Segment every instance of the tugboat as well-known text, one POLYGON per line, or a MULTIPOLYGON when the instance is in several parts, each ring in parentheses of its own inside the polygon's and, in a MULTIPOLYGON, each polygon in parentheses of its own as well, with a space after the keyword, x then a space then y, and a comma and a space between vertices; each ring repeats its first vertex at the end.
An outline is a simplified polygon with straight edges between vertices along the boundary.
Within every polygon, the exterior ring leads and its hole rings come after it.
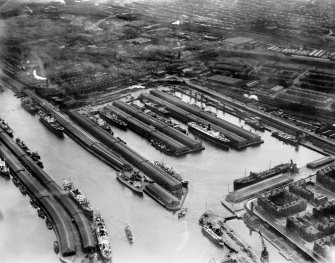
POLYGON ((114 113, 110 112, 110 113, 106 111, 100 110, 99 112, 100 116, 106 120, 107 121, 114 126, 118 127, 118 128, 126 130, 127 128, 127 123, 125 122, 114 113))
POLYGON ((287 143, 291 144, 295 146, 298 145, 298 139, 297 141, 296 137, 286 133, 275 131, 273 133, 272 131, 272 136, 287 143))
POLYGON ((100 213, 96 212, 94 213, 94 217, 93 219, 96 237, 97 239, 100 252, 104 260, 108 262, 110 262, 112 256, 112 252, 105 223, 100 213))
POLYGON ((31 154, 32 159, 35 160, 40 160, 41 158, 41 157, 37 151, 33 152, 31 154))
POLYGON ((280 164, 276 166, 265 171, 259 172, 260 173, 250 172, 250 175, 239 179, 234 180, 234 190, 238 190, 239 189, 256 183, 279 174, 290 172, 290 173, 294 173, 298 172, 298 169, 295 163, 294 164, 292 160, 288 163, 280 164))
POLYGON ((39 152, 32 152, 31 155, 31 157, 37 165, 38 165, 42 168, 44 168, 43 161, 42 163, 41 158, 39 154, 37 153, 39 152))
POLYGON ((59 252, 59 245, 58 241, 54 241, 54 250, 57 255, 59 252))
POLYGON ((37 209, 38 207, 38 203, 35 199, 31 198, 30 200, 30 204, 35 208, 37 209))
POLYGON ((182 217, 186 216, 187 212, 188 212, 188 208, 185 208, 181 209, 178 213, 178 219, 182 218, 182 217))
POLYGON ((40 113, 40 119, 43 124, 57 135, 60 137, 63 137, 64 135, 64 129, 56 120, 53 116, 46 114, 40 113))
POLYGON ((21 99, 21 103, 22 107, 30 113, 34 115, 36 112, 36 108, 31 98, 27 97, 21 99))
POLYGON ((217 131, 211 128, 210 124, 208 124, 207 128, 205 125, 198 123, 192 122, 190 122, 186 125, 188 125, 189 131, 193 132, 207 139, 212 142, 216 145, 226 150, 230 150, 229 149, 230 140, 224 136, 224 135, 217 131))
POLYGON ((9 136, 13 137, 13 131, 9 126, 4 120, 0 119, 0 126, 9 136))
POLYGON ((129 225, 126 225, 125 230, 125 232, 129 242, 132 243, 133 243, 133 236, 131 231, 129 225))
POLYGON ((19 188, 19 189, 24 196, 25 194, 26 196, 27 192, 26 188, 22 185, 20 183, 19 188))
POLYGON ((40 209, 42 208, 37 208, 37 210, 38 216, 42 218, 43 220, 45 217, 45 213, 40 209))
POLYGON ((182 181, 182 178, 180 174, 175 172, 173 169, 174 168, 169 168, 165 163, 157 161, 155 161, 154 164, 162 169, 176 179, 180 181, 182 181))
POLYGON ((21 148, 29 155, 31 155, 31 151, 30 150, 27 146, 20 138, 16 138, 16 142, 20 147, 21 148))
POLYGON ((74 199, 74 200, 83 211, 85 215, 86 216, 90 219, 93 219, 94 214, 94 210, 92 205, 89 202, 86 197, 78 188, 74 187, 73 183, 69 180, 63 180, 63 188, 64 190, 69 192, 71 197, 74 199))
POLYGON ((149 109, 156 113, 161 114, 164 116, 168 116, 170 113, 170 112, 167 108, 163 106, 158 106, 160 105, 150 102, 144 102, 144 106, 149 109))
POLYGON ((117 178, 119 181, 128 187, 136 193, 143 195, 144 186, 145 186, 143 181, 142 176, 139 175, 140 172, 138 171, 133 171, 132 173, 121 171, 123 172, 116 172, 117 178))
POLYGON ((168 148, 165 144, 166 143, 164 143, 159 140, 155 139, 151 139, 150 141, 152 146, 161 151, 169 155, 172 154, 172 150, 168 148))
POLYGON ((46 218, 45 222, 46 224, 48 229, 51 230, 53 229, 53 225, 50 219, 48 218, 46 218))
POLYGON ((4 177, 9 179, 10 175, 10 171, 8 166, 5 161, 1 159, 1 156, 0 159, 0 175, 4 176, 4 177))

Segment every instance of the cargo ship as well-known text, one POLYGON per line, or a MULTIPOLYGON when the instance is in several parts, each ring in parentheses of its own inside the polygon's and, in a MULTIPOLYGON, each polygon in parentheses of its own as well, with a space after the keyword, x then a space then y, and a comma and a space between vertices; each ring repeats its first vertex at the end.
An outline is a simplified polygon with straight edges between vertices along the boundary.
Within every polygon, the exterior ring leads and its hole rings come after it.
POLYGON ((265 127, 258 119, 254 118, 245 118, 244 120, 246 124, 257 130, 264 131, 265 131, 265 127))
POLYGON ((5 178, 9 178, 10 176, 10 171, 8 166, 5 161, 1 159, 1 156, 0 159, 0 175, 4 176, 5 178))
POLYGON ((93 220, 94 224, 94 228, 96 236, 98 243, 99 250, 101 255, 105 261, 109 262, 111 261, 112 253, 111 246, 109 240, 108 233, 106 228, 105 223, 100 213, 96 212, 95 211, 93 220))
POLYGON ((297 141, 296 137, 286 133, 275 131, 273 133, 272 131, 272 136, 279 139, 280 140, 293 145, 298 145, 298 139, 297 141))
POLYGON ((43 111, 39 111, 40 119, 43 124, 57 135, 61 137, 65 136, 64 135, 64 129, 56 120, 53 116, 46 114, 43 111))
POLYGON ((180 174, 175 172, 173 169, 174 168, 169 168, 165 163, 157 161, 154 161, 154 164, 162 169, 170 175, 176 179, 180 181, 182 181, 182 178, 180 174))
POLYGON ((157 104, 150 102, 144 102, 144 106, 149 109, 156 113, 161 114, 165 116, 167 116, 171 113, 170 112, 166 107, 157 105, 157 104))
POLYGON ((143 195, 144 185, 143 179, 142 178, 139 174, 139 171, 133 171, 132 173, 121 171, 123 172, 116 172, 117 180, 128 187, 136 193, 143 195))
POLYGON ((192 122, 188 122, 190 123, 187 123, 189 131, 197 134, 207 139, 212 142, 216 145, 226 150, 230 150, 229 149, 230 140, 224 136, 224 135, 219 132, 212 129, 211 128, 209 123, 207 127, 205 125, 198 123, 192 122))
POLYGON ((87 217, 91 220, 93 219, 94 215, 94 210, 92 206, 89 202, 86 197, 78 188, 74 187, 73 183, 69 180, 63 180, 63 189, 66 191, 68 191, 73 199, 82 210, 87 217))
POLYGON ((149 113, 148 111, 148 115, 150 115, 150 116, 155 118, 163 122, 173 128, 185 134, 187 134, 187 130, 181 127, 180 126, 178 123, 173 122, 170 118, 166 118, 162 116, 150 111, 149 113))
POLYGON ((126 130, 127 128, 127 123, 125 122, 114 113, 100 110, 99 112, 100 116, 106 120, 108 122, 114 126, 119 128, 122 129, 126 130))
POLYGON ((13 131, 9 126, 4 120, 0 119, 0 126, 9 136, 13 137, 13 131))
POLYGON ((297 173, 298 169, 295 163, 294 164, 292 160, 288 163, 280 164, 269 169, 268 170, 257 173, 253 172, 250 172, 250 175, 239 179, 234 180, 234 190, 237 190, 247 186, 251 185, 269 178, 283 173, 289 173, 287 172, 293 173, 297 173))

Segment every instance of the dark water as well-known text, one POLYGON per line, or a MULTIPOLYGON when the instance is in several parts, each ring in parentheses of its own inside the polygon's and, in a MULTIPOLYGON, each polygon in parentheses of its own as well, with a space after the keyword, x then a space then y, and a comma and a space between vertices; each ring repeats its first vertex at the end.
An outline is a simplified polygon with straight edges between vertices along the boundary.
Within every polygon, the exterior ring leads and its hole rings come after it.
MULTIPOLYGON (((257 171, 267 169, 270 163, 273 165, 293 159, 300 166, 304 166, 307 162, 322 157, 317 153, 302 147, 298 149, 290 145, 286 145, 274 138, 267 132, 262 134, 265 144, 240 151, 231 150, 227 152, 214 147, 206 142, 202 142, 207 150, 178 158, 164 155, 151 146, 147 141, 131 131, 122 131, 115 128, 115 134, 124 140, 132 147, 149 159, 163 161, 182 174, 185 179, 190 181, 190 190, 184 205, 189 208, 189 212, 184 219, 178 220, 176 215, 164 209, 148 196, 141 198, 135 195, 115 179, 115 171, 82 148, 70 138, 59 139, 40 123, 37 116, 33 116, 20 107, 20 101, 7 89, 4 93, 0 93, 0 116, 8 121, 16 136, 22 138, 32 150, 37 150, 41 155, 47 172, 60 184, 63 178, 69 178, 86 194, 93 205, 101 211, 107 224, 113 251, 113 262, 125 263, 130 262, 190 262, 194 263, 207 262, 224 254, 224 250, 218 248, 202 234, 198 219, 206 209, 211 209, 222 215, 230 214, 219 203, 228 191, 228 185, 232 186, 233 180, 242 176, 250 171, 257 171), (124 228, 125 223, 130 224, 134 237, 134 244, 130 245, 125 237, 124 228)), ((3 217, 0 222, 0 254, 1 262, 59 262, 51 247, 56 237, 53 232, 48 230, 42 220, 36 215, 36 211, 29 205, 29 198, 22 196, 12 183, 0 180, 0 207, 3 217)), ((238 221, 229 223, 236 227, 237 232, 260 253, 261 245, 258 234, 250 235, 243 223, 238 221)), ((285 262, 274 247, 269 245, 271 262, 285 262)), ((224 118, 239 124, 239 119, 225 113, 224 118)))

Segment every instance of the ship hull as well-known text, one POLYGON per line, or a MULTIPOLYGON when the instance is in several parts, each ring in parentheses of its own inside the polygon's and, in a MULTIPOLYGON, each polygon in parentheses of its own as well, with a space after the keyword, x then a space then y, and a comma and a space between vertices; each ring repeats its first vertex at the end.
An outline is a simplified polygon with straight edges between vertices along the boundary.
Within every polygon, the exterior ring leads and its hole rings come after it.
POLYGON ((274 133, 273 132, 271 136, 276 138, 286 143, 288 143, 294 145, 294 146, 298 145, 298 141, 296 140, 291 139, 283 137, 278 134, 274 133))
POLYGON ((160 110, 159 109, 147 104, 145 104, 145 107, 152 111, 156 113, 164 116, 167 117, 169 116, 169 112, 165 112, 160 110))
POLYGON ((275 176, 289 171, 290 170, 290 166, 288 166, 282 169, 278 169, 278 171, 273 171, 273 172, 268 174, 268 175, 261 178, 257 178, 244 181, 235 180, 233 186, 234 186, 234 190, 237 190, 248 186, 262 181, 264 180, 275 176))
POLYGON ((131 185, 122 178, 119 176, 117 176, 117 179, 118 181, 126 186, 136 193, 136 194, 143 195, 143 193, 144 187, 138 188, 135 187, 131 185))
POLYGON ((59 137, 64 137, 64 132, 60 130, 58 130, 53 127, 46 121, 41 117, 40 120, 44 125, 56 135, 59 137))
POLYGON ((36 108, 31 107, 28 105, 24 103, 21 103, 22 107, 31 114, 34 115, 35 115, 36 111, 36 108))
POLYGON ((127 130, 127 125, 124 125, 118 122, 113 119, 102 113, 99 113, 102 118, 110 124, 118 128, 125 130, 127 130))
POLYGON ((196 134, 206 139, 215 145, 225 150, 229 150, 229 142, 224 142, 209 135, 191 126, 188 126, 188 130, 191 132, 196 134))
POLYGON ((224 243, 222 242, 220 242, 213 237, 211 233, 209 233, 203 226, 202 228, 202 232, 213 242, 218 246, 221 247, 225 246, 224 245, 224 243))

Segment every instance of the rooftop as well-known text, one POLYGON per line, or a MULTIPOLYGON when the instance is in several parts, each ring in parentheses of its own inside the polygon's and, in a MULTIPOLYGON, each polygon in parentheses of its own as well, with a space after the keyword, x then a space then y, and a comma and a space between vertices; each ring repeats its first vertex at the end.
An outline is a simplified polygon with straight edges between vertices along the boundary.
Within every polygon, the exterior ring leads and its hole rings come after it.
POLYGON ((211 81, 219 82, 227 84, 231 84, 232 85, 237 83, 241 81, 240 79, 235 78, 227 76, 221 75, 216 75, 209 77, 208 80, 211 81))
POLYGON ((235 37, 233 38, 229 38, 225 39, 225 42, 229 44, 239 45, 248 43, 254 40, 252 38, 240 37, 235 37))

